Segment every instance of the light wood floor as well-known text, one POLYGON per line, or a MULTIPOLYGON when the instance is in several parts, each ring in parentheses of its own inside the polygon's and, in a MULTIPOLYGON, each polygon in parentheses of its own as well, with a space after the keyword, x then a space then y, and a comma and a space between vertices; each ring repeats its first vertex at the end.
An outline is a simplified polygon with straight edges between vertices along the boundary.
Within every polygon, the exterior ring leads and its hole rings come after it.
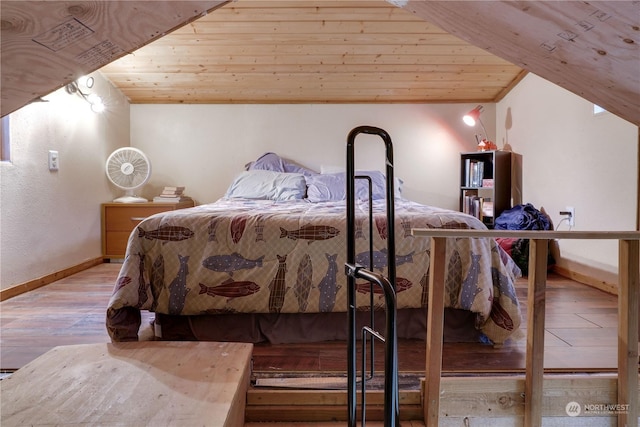
MULTIPOLYGON (((73 344, 110 342, 105 327, 105 311, 120 265, 116 264, 102 264, 36 290, 23 294, 0 303, 0 370, 9 371, 17 369, 54 347, 73 344)), ((548 281, 545 350, 545 369, 576 372, 614 370, 617 362, 617 297, 551 274, 548 281)), ((278 345, 258 344, 254 350, 254 370, 265 372, 300 371, 339 371, 345 369, 345 343, 322 343, 316 344, 278 345)), ((482 344, 445 344, 443 368, 445 372, 491 372, 509 370, 519 371, 524 368, 525 341, 523 333, 522 339, 509 341, 501 350, 482 344)), ((399 348, 400 371, 419 371, 424 369, 425 344, 419 341, 401 341, 399 348)), ((149 321, 153 318, 152 313, 143 313, 142 339, 153 339, 149 321)), ((522 302, 526 297, 526 278, 518 281, 518 295, 522 302)))

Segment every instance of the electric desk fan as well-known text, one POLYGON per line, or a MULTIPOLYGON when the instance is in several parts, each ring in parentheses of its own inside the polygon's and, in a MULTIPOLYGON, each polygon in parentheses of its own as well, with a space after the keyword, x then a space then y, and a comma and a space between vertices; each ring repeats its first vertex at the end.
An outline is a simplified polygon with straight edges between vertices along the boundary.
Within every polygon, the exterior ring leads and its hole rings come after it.
POLYGON ((125 191, 125 195, 115 199, 114 202, 125 203, 137 203, 148 202, 147 199, 135 195, 134 190, 141 187, 147 182, 150 177, 151 171, 151 164, 149 160, 141 150, 131 147, 124 147, 116 150, 109 156, 106 162, 106 173, 109 180, 115 185, 125 191))

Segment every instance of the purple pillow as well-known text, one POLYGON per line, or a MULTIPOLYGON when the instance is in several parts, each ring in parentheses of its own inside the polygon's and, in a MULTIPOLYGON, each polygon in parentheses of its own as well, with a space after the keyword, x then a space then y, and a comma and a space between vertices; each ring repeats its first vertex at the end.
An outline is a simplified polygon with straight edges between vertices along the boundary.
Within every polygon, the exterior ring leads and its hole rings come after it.
POLYGON ((246 168, 248 170, 265 170, 288 173, 298 173, 307 176, 318 174, 311 170, 307 169, 292 162, 282 158, 276 154, 271 152, 269 152, 264 154, 255 161, 248 164, 246 168))
POLYGON ((277 154, 273 153, 265 153, 255 161, 249 164, 247 170, 266 170, 278 172, 285 172, 285 166, 283 161, 277 154))

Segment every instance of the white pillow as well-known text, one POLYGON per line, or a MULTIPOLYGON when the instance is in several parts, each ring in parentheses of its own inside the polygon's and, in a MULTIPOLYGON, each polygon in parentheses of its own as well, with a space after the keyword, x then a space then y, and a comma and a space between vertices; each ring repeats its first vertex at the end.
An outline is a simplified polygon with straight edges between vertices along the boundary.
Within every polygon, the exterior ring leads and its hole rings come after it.
POLYGON ((240 173, 235 179, 228 189, 225 195, 226 198, 237 198, 260 199, 274 200, 278 201, 304 199, 306 192, 306 183, 304 175, 297 173, 286 173, 263 170, 251 170, 240 173))
MULTIPOLYGON (((307 200, 312 202, 337 201, 346 199, 346 174, 343 172, 339 173, 334 173, 318 174, 306 177, 307 187, 307 200)), ((354 173, 358 176, 366 175, 370 177, 372 181, 372 199, 374 200, 386 198, 386 179, 383 173, 378 171, 357 171, 354 173)), ((355 185, 356 198, 362 200, 368 199, 368 184, 365 180, 357 179, 355 185)), ((394 178, 394 198, 401 198, 402 184, 402 180, 398 178, 394 178)))
MULTIPOLYGON (((345 173, 347 169, 343 166, 331 165, 321 165, 321 174, 332 174, 345 173)), ((394 192, 395 198, 402 198, 402 189, 404 182, 401 178, 394 177, 394 192)), ((386 186, 386 182, 381 185, 386 186)), ((358 174, 358 171, 355 172, 358 174)))

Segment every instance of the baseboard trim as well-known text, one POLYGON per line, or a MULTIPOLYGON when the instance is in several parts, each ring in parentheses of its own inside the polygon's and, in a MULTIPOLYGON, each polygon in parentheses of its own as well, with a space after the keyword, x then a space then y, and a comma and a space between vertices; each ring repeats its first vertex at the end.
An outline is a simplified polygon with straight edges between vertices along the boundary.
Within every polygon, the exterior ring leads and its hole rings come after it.
POLYGON ((556 265, 555 264, 552 268, 553 271, 559 275, 578 282, 595 288, 614 295, 618 295, 618 286, 614 283, 610 283, 606 281, 597 279, 593 277, 577 272, 567 268, 556 265))
POLYGON ((79 272, 103 263, 103 258, 101 255, 100 257, 88 260, 82 263, 48 275, 41 277, 37 279, 13 286, 6 289, 0 290, 0 301, 4 301, 8 299, 27 292, 41 287, 79 272))

